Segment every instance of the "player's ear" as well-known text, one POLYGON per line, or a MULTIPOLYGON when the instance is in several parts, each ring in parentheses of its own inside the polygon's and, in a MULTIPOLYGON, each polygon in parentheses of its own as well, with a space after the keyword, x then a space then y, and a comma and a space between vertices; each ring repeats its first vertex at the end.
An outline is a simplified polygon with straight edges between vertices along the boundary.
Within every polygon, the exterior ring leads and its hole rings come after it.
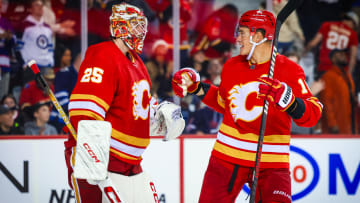
POLYGON ((263 41, 264 35, 261 31, 256 31, 253 36, 253 37, 252 41, 256 43, 260 42, 262 39, 263 41))

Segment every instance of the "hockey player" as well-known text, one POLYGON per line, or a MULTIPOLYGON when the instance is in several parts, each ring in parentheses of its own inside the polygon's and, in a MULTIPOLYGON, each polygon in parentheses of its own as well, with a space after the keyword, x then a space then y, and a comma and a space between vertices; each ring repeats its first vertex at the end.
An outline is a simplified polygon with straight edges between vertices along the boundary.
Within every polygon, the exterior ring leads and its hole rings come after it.
MULTIPOLYGON (((154 185, 143 172, 140 163, 142 159, 141 155, 149 144, 149 113, 151 97, 150 92, 150 78, 144 65, 137 53, 141 53, 145 36, 147 31, 147 20, 142 11, 136 7, 124 3, 113 6, 110 18, 110 30, 112 39, 89 47, 79 70, 77 83, 70 97, 69 108, 70 121, 77 130, 79 120, 92 120, 109 121, 112 125, 112 130, 110 144, 110 155, 108 167, 108 175, 118 190, 126 199, 121 199, 122 202, 158 202, 156 191, 154 185)), ((74 178, 73 171, 76 141, 70 136, 65 145, 65 154, 68 171, 68 180, 70 185, 75 192, 76 202, 97 203, 106 201, 98 186, 90 184, 87 180, 74 178)))
POLYGON ((275 64, 274 79, 267 78, 268 74, 275 28, 275 17, 269 11, 252 10, 244 13, 239 20, 239 25, 236 31, 236 41, 241 47, 239 55, 228 60, 223 68, 219 87, 202 83, 199 74, 191 68, 184 68, 175 73, 173 79, 173 90, 179 97, 183 97, 187 92, 199 96, 204 103, 224 115, 204 178, 199 203, 219 202, 226 203, 234 202, 237 196, 245 183, 251 184, 251 177, 253 172, 262 112, 265 98, 269 103, 269 107, 262 152, 256 197, 255 201, 265 203, 274 202, 291 203, 291 185, 289 167, 290 124, 292 118, 298 125, 309 127, 315 125, 319 119, 322 111, 322 105, 311 93, 305 81, 304 71, 299 66, 282 55, 277 55, 275 64))

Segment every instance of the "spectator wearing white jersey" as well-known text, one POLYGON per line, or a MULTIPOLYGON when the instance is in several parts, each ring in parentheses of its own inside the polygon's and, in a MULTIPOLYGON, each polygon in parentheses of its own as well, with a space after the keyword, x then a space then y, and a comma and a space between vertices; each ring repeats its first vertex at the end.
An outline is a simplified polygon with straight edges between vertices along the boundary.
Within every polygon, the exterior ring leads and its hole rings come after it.
POLYGON ((37 63, 40 68, 49 67, 54 67, 53 44, 52 39, 53 33, 49 25, 44 22, 43 13, 44 15, 44 8, 43 1, 39 0, 31 0, 30 7, 29 9, 30 13, 25 19, 22 24, 22 33, 20 37, 18 43, 21 55, 25 63, 26 63, 32 59, 36 60, 37 63))

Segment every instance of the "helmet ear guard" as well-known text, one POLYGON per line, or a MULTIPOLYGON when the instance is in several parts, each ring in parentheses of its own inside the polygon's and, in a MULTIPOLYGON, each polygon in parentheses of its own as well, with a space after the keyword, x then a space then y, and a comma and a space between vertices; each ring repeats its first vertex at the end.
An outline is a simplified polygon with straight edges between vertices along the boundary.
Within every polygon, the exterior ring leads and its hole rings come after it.
POLYGON ((112 14, 109 19, 110 21, 110 32, 112 37, 122 39, 128 48, 135 51, 140 54, 142 52, 143 44, 147 31, 147 19, 139 8, 125 3, 113 5, 112 10, 112 14))

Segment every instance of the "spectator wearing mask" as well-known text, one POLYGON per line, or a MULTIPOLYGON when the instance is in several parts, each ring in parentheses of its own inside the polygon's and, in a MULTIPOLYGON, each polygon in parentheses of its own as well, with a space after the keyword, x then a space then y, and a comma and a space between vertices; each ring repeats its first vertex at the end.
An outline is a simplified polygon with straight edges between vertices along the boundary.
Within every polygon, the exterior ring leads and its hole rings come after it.
POLYGON ((16 126, 14 125, 14 121, 13 114, 10 108, 5 105, 0 105, 0 135, 19 135, 24 134, 24 132, 20 126, 16 126))
POLYGON ((321 119, 322 133, 339 134, 355 134, 355 118, 354 114, 355 100, 354 93, 355 95, 354 83, 350 74, 346 70, 348 63, 345 50, 334 49, 330 53, 330 59, 333 65, 322 77, 322 79, 325 83, 325 87, 320 93, 320 100, 324 105, 324 109, 323 114, 321 119))
POLYGON ((33 120, 25 123, 25 134, 28 135, 57 135, 58 133, 55 127, 49 124, 48 123, 50 116, 50 106, 51 108, 50 102, 42 101, 30 107, 30 108, 29 112, 32 114, 33 120))

